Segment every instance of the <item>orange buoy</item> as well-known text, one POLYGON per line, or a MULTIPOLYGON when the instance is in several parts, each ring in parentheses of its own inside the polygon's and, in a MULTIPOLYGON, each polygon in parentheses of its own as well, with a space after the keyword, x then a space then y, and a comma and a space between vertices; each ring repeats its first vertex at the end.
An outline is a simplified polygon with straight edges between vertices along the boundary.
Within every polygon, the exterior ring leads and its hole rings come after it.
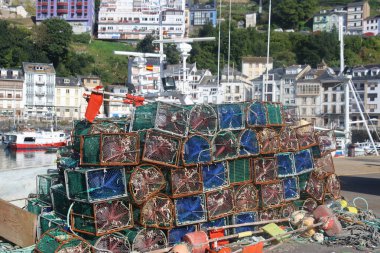
POLYGON ((206 249, 209 249, 208 237, 205 231, 197 231, 196 232, 192 232, 185 235, 183 239, 183 241, 189 244, 191 248, 191 252, 194 253, 205 253, 206 249))
POLYGON ((183 243, 179 244, 178 244, 174 246, 173 247, 170 251, 172 253, 191 253, 190 249, 188 245, 189 244, 183 243))

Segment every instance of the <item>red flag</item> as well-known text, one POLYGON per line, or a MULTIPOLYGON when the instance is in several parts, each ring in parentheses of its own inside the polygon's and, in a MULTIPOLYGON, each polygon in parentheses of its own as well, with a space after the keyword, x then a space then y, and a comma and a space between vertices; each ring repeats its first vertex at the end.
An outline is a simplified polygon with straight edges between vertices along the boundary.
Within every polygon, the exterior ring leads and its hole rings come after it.
MULTIPOLYGON (((100 108, 103 102, 103 94, 100 94, 92 92, 89 98, 88 105, 86 110, 85 117, 88 121, 92 123, 96 116, 98 115, 99 111, 100 108)), ((99 86, 95 87, 95 90, 98 90, 102 88, 102 86, 99 86)))

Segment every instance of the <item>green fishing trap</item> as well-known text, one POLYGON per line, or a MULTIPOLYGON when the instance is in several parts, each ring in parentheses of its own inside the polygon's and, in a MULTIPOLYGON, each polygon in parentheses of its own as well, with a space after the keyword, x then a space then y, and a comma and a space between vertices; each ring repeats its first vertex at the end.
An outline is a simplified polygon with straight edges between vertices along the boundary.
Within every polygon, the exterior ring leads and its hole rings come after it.
POLYGON ((27 211, 37 215, 39 215, 43 213, 50 212, 52 209, 51 204, 45 202, 40 199, 37 198, 27 199, 27 211))
POLYGON ((58 184, 60 181, 59 175, 57 174, 45 174, 43 175, 37 175, 36 179, 37 189, 37 195, 39 199, 47 203, 51 203, 51 197, 50 190, 51 186, 58 184))
POLYGON ((137 131, 141 130, 154 128, 157 110, 158 103, 148 103, 148 104, 141 106, 135 108, 133 113, 130 127, 130 131, 137 131))
POLYGON ((58 184, 51 187, 51 193, 53 209, 56 215, 60 216, 61 217, 65 217, 68 215, 68 211, 70 206, 72 202, 67 198, 66 191, 65 187, 61 184, 58 184))
POLYGON ((229 180, 231 185, 244 183, 251 182, 253 178, 252 174, 253 170, 250 158, 241 158, 243 159, 239 159, 231 160, 227 161, 229 173, 229 180))
POLYGON ((49 213, 44 213, 39 216, 39 234, 41 235, 45 233, 47 231, 54 228, 59 228, 64 229, 66 225, 66 221, 61 218, 58 216, 53 212, 47 212, 49 213))

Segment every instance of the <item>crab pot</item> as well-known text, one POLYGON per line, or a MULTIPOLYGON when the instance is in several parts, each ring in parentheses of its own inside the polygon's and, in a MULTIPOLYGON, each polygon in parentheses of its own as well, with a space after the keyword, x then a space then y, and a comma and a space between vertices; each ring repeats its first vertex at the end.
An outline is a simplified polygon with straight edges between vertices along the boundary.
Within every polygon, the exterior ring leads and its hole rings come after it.
POLYGON ((119 199, 117 200, 113 200, 94 203, 86 203, 76 202, 73 206, 70 214, 71 226, 73 231, 79 232, 90 235, 99 236, 133 227, 132 206, 126 199, 119 199))
POLYGON ((229 177, 228 173, 229 171, 228 166, 226 162, 218 162, 220 163, 215 163, 208 165, 203 165, 201 166, 203 182, 203 192, 207 192, 223 188, 227 186, 229 186, 229 177))
POLYGON ((155 129, 172 134, 183 137, 187 136, 188 132, 189 118, 191 107, 189 106, 178 105, 169 103, 158 102, 157 111, 155 121, 155 129))
POLYGON ((297 175, 298 175, 309 172, 313 170, 314 170, 314 165, 312 156, 310 150, 306 149, 308 150, 303 150, 299 151, 294 154, 295 167, 295 171, 297 175))
POLYGON ((157 110, 157 104, 158 103, 154 102, 153 103, 149 103, 141 106, 135 107, 132 116, 130 128, 130 131, 136 131, 154 128, 157 110))
POLYGON ((169 191, 172 198, 176 198, 183 197, 196 194, 199 194, 203 192, 203 184, 201 168, 199 167, 184 167, 186 168, 175 169, 171 169, 169 173, 169 177, 170 187, 169 191))
POLYGON ((121 232, 128 240, 131 246, 133 252, 148 252, 159 249, 167 247, 168 244, 166 235, 162 230, 149 228, 135 228, 131 229, 128 229, 121 232))
POLYGON ((206 194, 207 208, 209 220, 214 220, 220 218, 225 217, 229 215, 234 214, 235 205, 234 204, 234 191, 232 187, 228 187, 230 188, 221 189, 216 191, 210 192, 206 194))
POLYGON ((211 163, 211 145, 210 141, 206 138, 202 136, 198 135, 193 135, 191 136, 190 136, 184 141, 182 151, 182 159, 185 166, 191 166, 199 164, 204 164, 211 163))
POLYGON ((239 144, 237 139, 235 135, 230 131, 226 131, 222 130, 217 133, 214 137, 212 141, 212 157, 214 162, 237 158, 238 154, 238 150, 239 144))
POLYGON ((182 242, 183 237, 188 233, 197 231, 197 225, 189 225, 187 226, 179 227, 168 230, 168 239, 169 245, 174 245, 179 243, 182 242))
POLYGON ((244 108, 244 104, 240 103, 234 103, 232 104, 219 104, 218 103, 217 108, 219 123, 219 129, 230 130, 235 130, 244 129, 245 125, 244 108))
POLYGON ((73 129, 71 133, 71 140, 73 144, 73 149, 78 152, 80 151, 80 147, 81 137, 82 135, 86 135, 90 132, 92 123, 91 123, 86 120, 76 120, 75 122, 74 120, 74 125, 73 129))
MULTIPOLYGON (((223 217, 225 218, 221 218, 217 219, 202 223, 199 224, 199 227, 201 231, 205 231, 209 228, 214 227, 221 227, 225 226, 229 224, 228 219, 228 217, 223 217)), ((228 231, 226 229, 224 234, 226 235, 228 231)))
POLYGON ((140 142, 138 133, 125 133, 123 134, 101 134, 100 162, 100 166, 115 166, 136 165, 139 163, 140 149, 139 144, 140 142))
POLYGON ((250 158, 243 158, 239 159, 231 160, 227 161, 227 162, 229 174, 229 180, 231 185, 240 184, 245 183, 252 182, 253 178, 252 171, 253 171, 250 158))
POLYGON ((264 184, 274 182, 277 180, 277 167, 278 167, 276 158, 258 158, 253 160, 254 167, 255 179, 254 180, 255 184, 264 184))
POLYGON ((143 164, 134 168, 130 176, 129 181, 129 192, 132 199, 135 204, 140 205, 150 198, 162 190, 166 186, 166 181, 161 169, 156 166, 148 164, 143 164))
POLYGON ((91 203, 93 202, 112 199, 119 198, 127 196, 127 191, 125 171, 124 168, 99 168, 95 169, 89 169, 67 170, 65 172, 65 178, 67 194, 68 198, 72 200, 91 203))
POLYGON ((258 191, 255 186, 251 183, 247 183, 239 186, 235 186, 234 193, 235 212, 241 212, 254 211, 258 209, 259 202, 258 191))
POLYGON ((66 190, 64 186, 62 184, 58 184, 51 187, 50 192, 51 190, 52 203, 55 214, 61 217, 66 217, 68 214, 69 209, 72 202, 68 198, 66 194, 66 190))
POLYGON ((260 149, 259 145, 258 138, 256 131, 251 129, 245 129, 240 133, 238 137, 239 149, 238 156, 241 157, 245 157, 256 156, 260 154, 260 149))
POLYGON ((327 130, 325 131, 316 131, 315 133, 315 137, 317 141, 321 156, 324 156, 336 150, 336 140, 335 135, 333 130, 327 130))
POLYGON ((262 210, 258 213, 258 217, 259 221, 273 220, 276 219, 280 218, 280 209, 276 208, 272 208, 268 209, 262 210))
POLYGON ((316 173, 311 173, 307 184, 306 191, 310 197, 311 197, 320 202, 322 202, 324 198, 325 190, 325 179, 320 180, 315 174, 316 173))
POLYGON ((60 180, 60 178, 58 174, 46 174, 42 175, 37 175, 36 181, 37 181, 37 198, 47 203, 51 203, 50 187, 54 185, 59 184, 60 180))
POLYGON ((71 252, 92 253, 92 246, 86 241, 80 237, 69 233, 65 231, 58 228, 53 229, 49 230, 42 235, 40 239, 35 246, 35 252, 46 253, 71 252))
POLYGON ((307 198, 302 204, 302 210, 306 210, 308 212, 312 212, 316 209, 319 204, 318 203, 315 199, 311 198, 307 198))
POLYGON ((131 252, 131 247, 129 242, 125 237, 123 234, 117 232, 110 234, 104 235, 97 239, 94 243, 94 247, 96 248, 96 252, 100 253, 104 252, 123 253, 127 253, 131 252))
POLYGON ((264 128, 258 132, 259 141, 260 153, 261 154, 274 154, 278 152, 279 148, 279 134, 275 129, 269 128, 264 128))
POLYGON ((293 153, 288 152, 286 153, 280 153, 275 155, 275 156, 277 159, 278 173, 278 177, 284 177, 291 176, 295 174, 295 166, 294 157, 293 153))
POLYGON ((51 204, 45 202, 40 199, 36 198, 32 198, 34 199, 27 199, 27 211, 34 214, 38 215, 52 211, 52 207, 51 204))
POLYGON ((298 151, 299 147, 298 140, 296 133, 296 132, 292 127, 288 126, 286 126, 280 131, 279 144, 279 148, 280 152, 293 152, 298 151))
POLYGON ((83 166, 89 165, 90 166, 96 166, 100 165, 100 155, 101 135, 99 134, 94 134, 92 135, 85 135, 81 136, 80 147, 80 165, 83 166))
POLYGON ((145 143, 142 160, 146 162, 172 167, 178 168, 179 159, 180 155, 181 143, 181 138, 171 135, 165 134, 156 130, 148 130, 146 134, 145 143))
POLYGON ((328 176, 326 182, 326 191, 331 194, 334 199, 338 199, 342 196, 340 194, 341 186, 338 177, 337 178, 336 174, 332 174, 328 176))
POLYGON ((207 221, 207 212, 206 207, 205 198, 204 194, 195 195, 181 198, 174 199, 175 214, 176 222, 176 226, 182 226, 186 225, 195 224, 207 221))
POLYGON ((247 116, 247 125, 250 127, 263 127, 267 126, 267 113, 266 108, 264 104, 260 102, 255 102, 249 105, 248 105, 246 114, 247 116))
POLYGON ((302 192, 306 190, 307 183, 310 177, 311 173, 312 172, 307 172, 309 173, 303 173, 305 174, 298 175, 299 181, 299 185, 301 193, 302 192))
POLYGON ((261 204, 263 208, 264 209, 276 207, 281 206, 284 202, 284 192, 283 185, 281 181, 279 181, 275 183, 265 184, 261 185, 260 189, 261 199, 261 204))
POLYGON ((54 228, 58 228, 65 229, 66 225, 66 221, 59 217, 53 212, 48 212, 50 213, 45 213, 40 215, 39 218, 39 234, 41 235, 47 231, 54 228))
POLYGON ((156 228, 165 229, 171 229, 174 224, 174 206, 172 200, 167 196, 160 193, 150 198, 144 203, 139 212, 136 213, 135 219, 139 219, 140 225, 144 227, 156 228))
POLYGON ((125 129, 121 129, 119 125, 114 122, 113 122, 106 120, 96 120, 91 126, 91 130, 90 128, 89 134, 104 134, 121 133, 125 132, 125 129))
POLYGON ((283 120, 286 125, 296 125, 296 124, 299 120, 299 114, 298 107, 296 106, 283 105, 282 108, 283 116, 283 120))
MULTIPOLYGON (((257 212, 242 212, 232 215, 231 219, 233 221, 231 222, 234 226, 235 225, 247 223, 255 222, 258 220, 258 216, 257 212)), ((233 228, 233 232, 234 234, 248 231, 252 231, 256 230, 256 227, 254 226, 242 226, 244 227, 239 227, 233 228)))
POLYGON ((282 206, 279 210, 279 214, 281 218, 289 218, 293 212, 297 211, 299 209, 292 203, 294 202, 291 202, 286 205, 282 206))
POLYGON ((264 105, 266 107, 267 115, 267 125, 270 126, 284 126, 282 109, 281 103, 267 102, 265 102, 264 105))
POLYGON ((314 165, 315 169, 314 171, 317 177, 321 179, 324 178, 325 178, 334 173, 335 173, 334 163, 333 162, 331 154, 329 154, 320 158, 314 158, 314 165))
POLYGON ((299 184, 298 177, 287 177, 282 179, 284 190, 284 197, 285 201, 289 201, 299 199, 300 197, 300 189, 299 184))
POLYGON ((217 114, 213 107, 209 105, 205 104, 197 104, 191 109, 189 117, 189 132, 191 133, 205 135, 212 136, 216 133, 218 126, 218 119, 217 114))
POLYGON ((314 128, 312 124, 309 124, 301 126, 295 128, 298 141, 299 145, 299 149, 306 149, 311 147, 317 145, 317 142, 314 133, 314 128))

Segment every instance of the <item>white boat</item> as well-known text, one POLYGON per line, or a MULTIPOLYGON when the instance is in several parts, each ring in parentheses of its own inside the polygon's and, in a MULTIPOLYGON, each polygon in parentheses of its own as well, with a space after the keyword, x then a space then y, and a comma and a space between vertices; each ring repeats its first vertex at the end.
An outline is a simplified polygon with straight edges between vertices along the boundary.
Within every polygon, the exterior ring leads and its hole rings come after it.
POLYGON ((4 143, 8 145, 12 149, 42 149, 56 147, 66 146, 67 144, 66 134, 62 131, 28 131, 26 132, 16 132, 5 134, 4 139, 4 143))

